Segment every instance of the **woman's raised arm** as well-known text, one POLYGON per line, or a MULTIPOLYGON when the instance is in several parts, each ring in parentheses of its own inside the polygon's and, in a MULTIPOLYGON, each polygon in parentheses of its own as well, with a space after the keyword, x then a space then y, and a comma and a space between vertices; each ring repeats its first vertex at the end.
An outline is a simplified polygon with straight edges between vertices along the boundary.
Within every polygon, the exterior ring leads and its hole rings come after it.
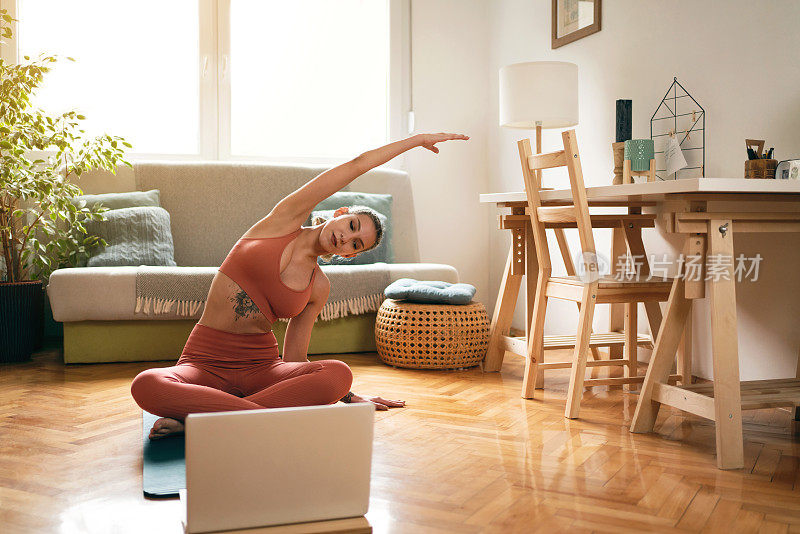
POLYGON ((322 201, 343 188, 364 173, 389 161, 395 157, 415 147, 421 146, 435 153, 440 151, 434 144, 449 140, 468 140, 468 135, 440 133, 438 134, 420 134, 365 152, 352 160, 322 173, 288 196, 278 203, 269 215, 270 218, 290 219, 302 224, 316 205, 322 201))

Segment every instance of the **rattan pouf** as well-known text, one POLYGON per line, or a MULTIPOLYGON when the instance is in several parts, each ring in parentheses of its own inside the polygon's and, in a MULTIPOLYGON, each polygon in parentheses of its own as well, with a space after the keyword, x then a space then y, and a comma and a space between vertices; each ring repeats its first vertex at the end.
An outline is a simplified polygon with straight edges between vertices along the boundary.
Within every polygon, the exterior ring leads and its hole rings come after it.
POLYGON ((416 304, 389 299, 385 299, 377 314, 375 329, 376 346, 380 358, 384 363, 394 366, 408 368, 429 368, 452 369, 475 366, 483 360, 488 346, 490 325, 486 310, 483 304, 474 301, 466 305, 416 304))

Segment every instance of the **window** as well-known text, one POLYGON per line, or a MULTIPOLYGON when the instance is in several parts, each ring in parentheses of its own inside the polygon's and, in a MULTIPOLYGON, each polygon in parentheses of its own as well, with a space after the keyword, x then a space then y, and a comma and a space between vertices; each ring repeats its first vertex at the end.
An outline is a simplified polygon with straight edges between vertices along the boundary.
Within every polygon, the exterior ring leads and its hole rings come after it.
POLYGON ((385 144, 387 137, 389 27, 387 3, 374 0, 303 0, 288 2, 284 0, 233 0, 231 7, 230 72, 231 94, 231 152, 233 156, 309 157, 314 156, 340 158, 385 144))
MULTIPOLYGON (((59 61, 48 75, 35 103, 52 114, 75 108, 87 117, 87 134, 109 133, 126 137, 134 146, 130 154, 132 158, 268 159, 272 160, 334 162, 388 142, 390 121, 395 123, 393 134, 401 131, 399 83, 389 84, 401 67, 400 42, 400 0, 172 0, 168 2, 153 0, 16 0, 16 18, 20 20, 16 30, 17 57, 47 53, 74 57, 77 62, 59 61)), ((13 0, 0 0, 5 8, 13 4, 13 0)))
POLYGON ((199 63, 198 5, 196 0, 138 0, 134 3, 102 0, 20 0, 17 9, 18 28, 17 37, 19 57, 57 54, 61 59, 44 78, 44 82, 33 102, 53 115, 77 108, 85 117, 86 135, 97 135, 104 132, 125 137, 134 145, 132 151, 139 153, 199 154, 199 78, 196 67, 199 63), (67 56, 75 58, 75 62, 66 61, 67 56))

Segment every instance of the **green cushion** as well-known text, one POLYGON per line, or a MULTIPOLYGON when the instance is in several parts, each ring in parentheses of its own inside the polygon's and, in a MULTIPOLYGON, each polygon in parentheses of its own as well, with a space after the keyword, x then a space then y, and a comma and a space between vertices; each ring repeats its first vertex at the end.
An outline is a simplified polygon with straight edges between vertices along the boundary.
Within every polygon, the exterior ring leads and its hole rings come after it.
POLYGON ((170 218, 167 211, 159 207, 148 206, 115 209, 104 213, 106 221, 90 221, 86 223, 87 232, 103 239, 109 244, 105 247, 101 248, 88 259, 87 266, 137 266, 142 265, 165 266, 175 266, 173 241, 170 226, 170 218))
POLYGON ((91 206, 98 203, 111 210, 132 207, 155 206, 160 206, 160 191, 156 189, 148 191, 136 191, 119 193, 91 194, 79 196, 72 199, 72 203, 79 206, 81 201, 84 201, 86 206, 91 206))
MULTIPOLYGON (((70 201, 79 208, 86 206, 89 207, 99 204, 108 209, 113 210, 132 207, 160 206, 160 192, 157 188, 149 191, 136 191, 116 193, 90 194, 73 197, 70 201)), ((87 257, 82 257, 78 260, 77 267, 87 267, 87 257)), ((88 235, 93 235, 90 231, 88 235)))
MULTIPOLYGON (((386 218, 384 222, 386 227, 382 242, 386 248, 379 255, 385 259, 371 260, 367 253, 363 253, 350 260, 336 256, 330 264, 366 264, 381 261, 388 263, 394 263, 392 240, 393 227, 392 212, 392 194, 376 194, 356 192, 342 191, 334 194, 321 202, 314 208, 315 212, 330 210, 335 210, 340 207, 363 206, 369 207, 386 218)), ((325 263, 323 259, 319 263, 325 263)))
MULTIPOLYGON (((386 263, 391 263, 388 255, 389 247, 387 238, 384 236, 379 245, 367 251, 358 254, 352 258, 347 258, 335 255, 328 261, 318 257, 318 263, 324 265, 357 265, 372 264, 381 262, 386 263)), ((334 210, 322 210, 320 211, 312 211, 312 220, 318 216, 327 219, 333 218, 334 210)), ((385 228, 389 228, 388 218, 379 211, 378 216, 385 228)))

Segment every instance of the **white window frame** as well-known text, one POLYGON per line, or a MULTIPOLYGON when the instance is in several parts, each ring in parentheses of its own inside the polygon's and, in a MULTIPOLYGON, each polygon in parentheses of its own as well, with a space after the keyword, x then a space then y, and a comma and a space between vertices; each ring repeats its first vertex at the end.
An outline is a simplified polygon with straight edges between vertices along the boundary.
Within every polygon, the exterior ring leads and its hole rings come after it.
MULTIPOLYGON (((326 165, 341 163, 341 159, 326 157, 285 157, 231 156, 231 85, 229 73, 230 55, 230 18, 231 0, 197 0, 199 17, 199 59, 198 74, 200 78, 198 145, 199 154, 141 153, 127 153, 126 158, 131 161, 160 160, 260 161, 326 165)), ((409 135, 408 113, 411 101, 410 72, 410 0, 388 0, 390 28, 387 127, 387 142, 401 139, 409 135)), ((14 63, 18 61, 17 27, 15 22, 13 28, 14 36, 0 47, 0 55, 5 61, 14 63)), ((5 8, 12 17, 17 18, 17 0, 0 0, 0 7, 5 8)), ((390 168, 406 169, 406 157, 404 155, 388 163, 390 168)))

